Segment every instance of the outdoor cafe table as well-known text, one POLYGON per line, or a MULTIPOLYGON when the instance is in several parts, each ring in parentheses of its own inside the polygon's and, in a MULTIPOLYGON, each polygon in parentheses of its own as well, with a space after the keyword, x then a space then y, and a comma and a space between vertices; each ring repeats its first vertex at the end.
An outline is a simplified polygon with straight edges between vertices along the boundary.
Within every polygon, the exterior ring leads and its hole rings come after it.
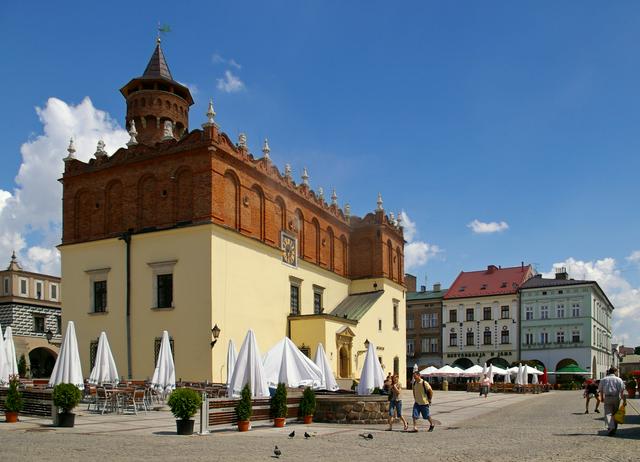
POLYGON ((106 391, 107 393, 112 395, 116 409, 116 412, 120 412, 118 410, 120 407, 121 413, 124 413, 124 402, 127 397, 133 395, 135 388, 114 388, 106 391))

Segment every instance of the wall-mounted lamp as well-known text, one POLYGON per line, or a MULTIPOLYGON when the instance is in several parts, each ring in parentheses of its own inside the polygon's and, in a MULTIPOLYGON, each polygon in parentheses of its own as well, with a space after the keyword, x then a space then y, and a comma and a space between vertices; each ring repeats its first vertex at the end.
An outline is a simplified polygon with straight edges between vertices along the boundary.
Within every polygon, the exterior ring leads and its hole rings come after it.
POLYGON ((53 339, 53 334, 51 330, 49 329, 46 333, 46 338, 48 343, 51 344, 51 340, 53 339))
POLYGON ((364 344, 366 349, 368 350, 368 348, 370 343, 367 338, 366 340, 365 338, 365 340, 364 344))
POLYGON ((213 339, 210 344, 211 348, 213 348, 217 342, 218 339, 221 331, 221 330, 216 323, 212 329, 211 328, 211 333, 213 337, 213 339))

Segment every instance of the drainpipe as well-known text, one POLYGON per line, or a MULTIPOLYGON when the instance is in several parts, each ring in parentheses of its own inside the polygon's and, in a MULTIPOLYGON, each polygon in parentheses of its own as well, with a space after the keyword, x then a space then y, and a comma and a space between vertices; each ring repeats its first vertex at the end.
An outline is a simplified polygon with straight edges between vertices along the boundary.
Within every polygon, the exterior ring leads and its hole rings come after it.
POLYGON ((131 340, 131 323, 130 319, 131 307, 131 300, 130 291, 131 283, 130 272, 131 250, 131 238, 132 230, 130 229, 119 238, 125 242, 126 250, 125 272, 126 282, 126 298, 125 305, 126 309, 125 311, 126 315, 125 319, 126 329, 127 351, 127 367, 128 379, 132 379, 132 363, 131 340))

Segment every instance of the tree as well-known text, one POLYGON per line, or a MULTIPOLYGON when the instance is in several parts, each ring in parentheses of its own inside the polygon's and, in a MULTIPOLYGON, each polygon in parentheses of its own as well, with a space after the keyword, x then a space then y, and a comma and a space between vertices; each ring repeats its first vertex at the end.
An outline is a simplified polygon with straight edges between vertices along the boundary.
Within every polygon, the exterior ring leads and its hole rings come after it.
POLYGON ((640 355, 640 346, 636 346, 634 350, 634 354, 639 355, 640 355))

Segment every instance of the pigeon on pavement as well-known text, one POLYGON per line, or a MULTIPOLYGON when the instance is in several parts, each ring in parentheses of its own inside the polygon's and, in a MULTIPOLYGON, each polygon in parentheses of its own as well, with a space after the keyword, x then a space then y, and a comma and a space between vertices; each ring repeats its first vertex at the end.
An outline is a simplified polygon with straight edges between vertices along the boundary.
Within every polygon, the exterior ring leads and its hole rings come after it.
POLYGON ((273 452, 276 458, 279 458, 282 453, 280 449, 279 449, 277 445, 276 445, 273 452))
POLYGON ((293 431, 290 433, 289 433, 288 437, 290 438, 294 438, 295 436, 295 430, 293 431))
POLYGON ((311 435, 309 433, 305 432, 304 435, 305 439, 307 439, 311 437, 311 435))

